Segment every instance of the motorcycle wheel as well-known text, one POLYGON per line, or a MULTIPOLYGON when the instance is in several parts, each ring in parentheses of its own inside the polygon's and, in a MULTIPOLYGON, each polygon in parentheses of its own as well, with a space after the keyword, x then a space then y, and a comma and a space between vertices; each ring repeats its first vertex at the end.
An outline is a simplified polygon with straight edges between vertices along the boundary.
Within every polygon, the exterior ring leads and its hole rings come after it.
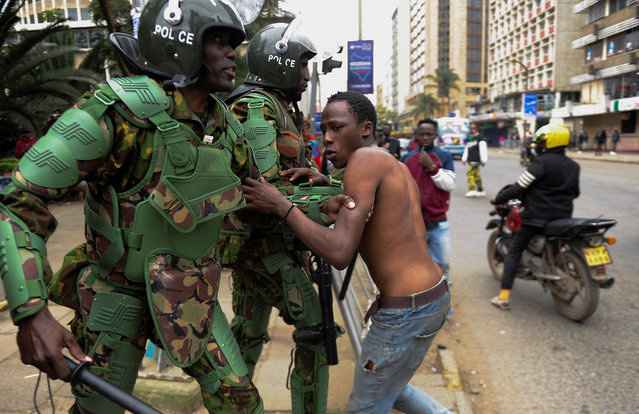
POLYGON ((509 242, 512 236, 501 234, 501 238, 499 230, 496 230, 491 233, 487 243, 487 257, 489 265, 494 277, 501 282, 503 274, 505 254, 509 242))
MULTIPOLYGON (((583 321, 593 314, 598 304, 599 290, 597 283, 591 278, 589 268, 578 254, 569 251, 562 254, 565 265, 565 279, 559 282, 554 282, 556 288, 563 293, 570 295, 570 299, 566 300, 553 292, 552 295, 554 303, 558 311, 565 317, 574 321, 583 321)), ((562 259, 558 254, 555 259, 558 272, 564 273, 564 268, 562 264, 562 259)))

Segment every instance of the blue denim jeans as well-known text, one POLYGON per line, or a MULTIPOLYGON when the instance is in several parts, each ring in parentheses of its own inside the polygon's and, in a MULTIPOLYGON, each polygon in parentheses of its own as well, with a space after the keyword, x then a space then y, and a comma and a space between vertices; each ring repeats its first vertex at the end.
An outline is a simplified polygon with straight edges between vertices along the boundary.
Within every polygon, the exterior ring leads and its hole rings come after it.
POLYGON ((438 227, 427 231, 426 239, 431 257, 440 267, 450 281, 450 264, 451 252, 450 229, 449 221, 443 221, 438 223, 438 227))
POLYGON ((435 336, 444 325, 450 305, 450 293, 446 292, 443 296, 428 304, 411 308, 380 308, 371 318, 372 323, 369 331, 362 343, 362 349, 355 367, 354 383, 347 409, 348 413, 387 414, 393 408, 408 413, 451 413, 425 392, 408 383, 422 362, 435 336))

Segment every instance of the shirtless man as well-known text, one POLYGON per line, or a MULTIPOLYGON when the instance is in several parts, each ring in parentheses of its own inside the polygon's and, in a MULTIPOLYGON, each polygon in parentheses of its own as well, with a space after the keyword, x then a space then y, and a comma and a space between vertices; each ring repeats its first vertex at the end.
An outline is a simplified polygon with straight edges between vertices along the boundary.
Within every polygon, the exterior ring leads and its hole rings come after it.
MULTIPOLYGON (((335 203, 326 203, 325 210, 335 218, 334 228, 326 228, 309 219, 273 187, 262 180, 247 179, 243 188, 248 208, 280 216, 311 250, 339 269, 346 268, 357 249, 365 261, 381 294, 366 315, 372 319, 372 326, 362 345, 348 406, 348 413, 388 413, 393 408, 408 413, 445 413, 450 412, 423 391, 408 383, 425 356, 436 334, 443 326, 451 302, 446 280, 438 265, 431 259, 426 243, 424 222, 421 213, 418 188, 406 166, 376 146, 374 134, 376 123, 375 108, 365 96, 356 92, 340 92, 330 97, 322 115, 320 127, 324 137, 327 158, 338 168, 347 166, 344 177, 344 191, 355 203, 340 209, 344 199, 337 199, 335 203)), ((296 174, 296 170, 286 170, 284 174, 296 174)))

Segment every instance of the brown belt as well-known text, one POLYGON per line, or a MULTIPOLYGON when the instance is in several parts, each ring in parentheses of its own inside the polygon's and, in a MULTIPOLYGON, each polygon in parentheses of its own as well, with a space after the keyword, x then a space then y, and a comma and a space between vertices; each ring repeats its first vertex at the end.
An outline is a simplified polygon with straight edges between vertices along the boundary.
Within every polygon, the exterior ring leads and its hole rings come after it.
POLYGON ((448 287, 445 275, 437 285, 427 290, 408 296, 386 296, 378 295, 377 299, 372 304, 366 313, 364 318, 365 324, 369 318, 381 308, 405 308, 421 306, 434 301, 442 296, 448 291, 448 287))

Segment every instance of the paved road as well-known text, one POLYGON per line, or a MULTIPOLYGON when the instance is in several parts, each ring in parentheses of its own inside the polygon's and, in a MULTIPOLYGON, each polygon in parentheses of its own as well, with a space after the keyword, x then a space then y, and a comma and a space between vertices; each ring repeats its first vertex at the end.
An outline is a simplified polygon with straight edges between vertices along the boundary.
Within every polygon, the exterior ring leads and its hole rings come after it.
MULTIPOLYGON (((509 312, 500 311, 489 304, 489 299, 499 291, 498 282, 492 278, 485 256, 485 245, 489 232, 484 230, 490 207, 487 198, 468 199, 463 197, 466 188, 464 167, 456 161, 458 181, 453 197, 450 218, 454 254, 452 264, 454 320, 458 325, 455 341, 451 342, 461 368, 465 388, 477 393, 471 397, 481 408, 475 412, 498 413, 635 413, 639 404, 639 348, 636 337, 639 330, 638 306, 639 279, 634 268, 639 241, 637 211, 637 198, 639 165, 612 163, 581 159, 581 196, 575 201, 575 216, 584 217, 604 216, 617 219, 620 223, 610 232, 618 237, 618 244, 610 248, 615 263, 607 268, 616 277, 616 284, 612 289, 601 291, 599 307, 593 316, 581 324, 562 318, 554 308, 550 294, 544 292, 537 282, 517 280, 513 292, 513 309, 509 312)), ((518 164, 516 155, 490 151, 488 164, 482 171, 488 195, 494 195, 503 185, 513 182, 523 170, 518 164)))

